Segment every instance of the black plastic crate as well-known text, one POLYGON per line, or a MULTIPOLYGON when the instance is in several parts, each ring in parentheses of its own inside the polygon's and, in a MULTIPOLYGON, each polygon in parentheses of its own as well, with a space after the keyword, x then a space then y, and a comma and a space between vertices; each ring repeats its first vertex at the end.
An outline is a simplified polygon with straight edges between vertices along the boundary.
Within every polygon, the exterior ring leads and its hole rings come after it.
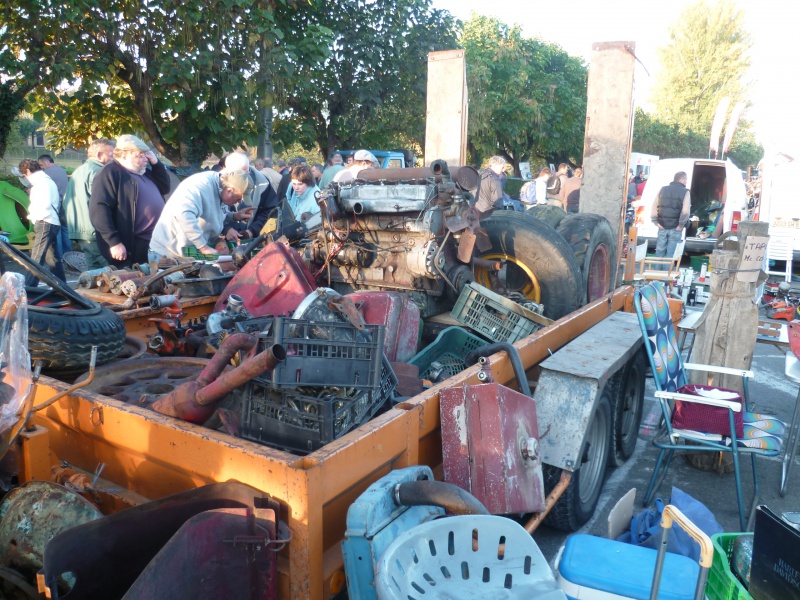
POLYGON ((325 386, 348 387, 370 391, 381 388, 381 373, 383 358, 384 327, 380 325, 366 325, 362 331, 348 323, 323 323, 304 320, 276 317, 270 331, 259 334, 259 352, 275 344, 280 344, 286 349, 286 359, 278 364, 273 371, 264 374, 256 380, 262 384, 284 388, 294 388, 298 386, 325 386))
MULTIPOLYGON (((351 396, 334 395, 335 389, 328 388, 324 393, 317 388, 299 388, 295 390, 275 389, 263 386, 256 382, 246 384, 242 415, 241 436, 246 439, 300 453, 310 453, 338 438, 367 421, 385 404, 386 398, 380 399, 378 395, 367 391, 350 389, 351 396)), ((345 389, 337 393, 346 393, 345 389)))

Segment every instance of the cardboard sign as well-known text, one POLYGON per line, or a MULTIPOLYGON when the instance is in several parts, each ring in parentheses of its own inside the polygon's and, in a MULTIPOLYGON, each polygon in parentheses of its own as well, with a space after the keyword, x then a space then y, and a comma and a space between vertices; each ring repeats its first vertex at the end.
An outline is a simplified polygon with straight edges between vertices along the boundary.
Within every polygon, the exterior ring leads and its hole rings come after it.
POLYGON ((747 236, 744 246, 744 250, 737 274, 737 280, 741 282, 756 282, 763 265, 767 250, 768 237, 764 236, 747 236))

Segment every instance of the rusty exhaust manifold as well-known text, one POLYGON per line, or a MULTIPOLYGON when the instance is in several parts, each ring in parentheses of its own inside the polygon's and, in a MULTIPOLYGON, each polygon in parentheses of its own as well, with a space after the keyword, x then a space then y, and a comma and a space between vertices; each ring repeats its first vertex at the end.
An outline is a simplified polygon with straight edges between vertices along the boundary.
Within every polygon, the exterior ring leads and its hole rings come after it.
POLYGON ((230 336, 222 343, 219 350, 209 362, 195 381, 186 382, 153 404, 151 408, 162 414, 198 424, 205 422, 214 412, 214 404, 232 391, 261 374, 272 370, 280 362, 286 358, 286 352, 283 346, 276 344, 264 351, 243 361, 241 365, 226 373, 221 373, 237 351, 247 352, 256 346, 257 338, 246 333, 238 333, 230 336))

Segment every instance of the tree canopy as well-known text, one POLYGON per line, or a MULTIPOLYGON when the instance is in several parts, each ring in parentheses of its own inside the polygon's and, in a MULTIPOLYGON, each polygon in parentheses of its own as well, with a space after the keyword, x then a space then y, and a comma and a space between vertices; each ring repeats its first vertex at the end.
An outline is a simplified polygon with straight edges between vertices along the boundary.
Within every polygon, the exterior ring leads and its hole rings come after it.
POLYGON ((473 14, 470 20, 465 23, 462 44, 466 51, 468 89, 470 98, 469 113, 469 150, 472 162, 480 163, 491 155, 499 154, 513 165, 515 173, 519 173, 519 162, 527 161, 554 162, 578 162, 582 159, 586 108, 587 67, 578 59, 570 56, 558 46, 522 36, 520 27, 508 27, 496 19, 473 14))
POLYGON ((670 42, 659 50, 661 69, 655 85, 652 99, 656 108, 656 114, 667 122, 678 124, 683 130, 690 130, 702 135, 708 135, 720 99, 726 96, 731 97, 731 106, 742 100, 746 101, 747 90, 744 79, 750 64, 749 51, 753 42, 746 31, 743 12, 737 8, 733 0, 699 0, 684 7, 679 18, 670 28, 670 42))

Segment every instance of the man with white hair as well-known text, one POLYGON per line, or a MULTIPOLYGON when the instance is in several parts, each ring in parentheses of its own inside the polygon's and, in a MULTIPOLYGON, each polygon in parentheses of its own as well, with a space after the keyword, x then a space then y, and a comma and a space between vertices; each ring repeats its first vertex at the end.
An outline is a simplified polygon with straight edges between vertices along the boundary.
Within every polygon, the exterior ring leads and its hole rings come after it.
POLYGON ((199 254, 218 254, 227 252, 225 240, 220 238, 227 220, 248 220, 249 214, 243 210, 232 214, 230 207, 241 201, 249 186, 247 174, 239 170, 231 171, 226 169, 220 172, 206 171, 193 175, 183 180, 173 193, 161 214, 150 241, 149 260, 157 260, 163 256, 175 258, 184 256, 184 249, 194 246, 199 254))
MULTIPOLYGON (((231 152, 225 159, 225 170, 244 172, 248 176, 250 184, 243 198, 240 208, 250 209, 250 222, 255 221, 255 215, 267 214, 279 205, 280 201, 267 177, 250 166, 248 156, 242 152, 231 152)), ((245 227, 240 235, 238 228, 232 227, 226 234, 227 239, 233 241, 242 237, 255 237, 258 232, 253 235, 253 231, 245 227)))
POLYGON ((117 137, 113 161, 109 162, 95 177, 90 199, 90 219, 96 231, 96 239, 100 252, 109 263, 117 267, 128 267, 135 263, 145 263, 152 233, 164 207, 163 196, 170 191, 170 180, 166 168, 144 142, 136 136, 127 134, 117 137))
POLYGON ((353 163, 346 168, 340 171, 334 176, 333 181, 339 183, 353 181, 362 170, 374 168, 378 168, 379 164, 377 159, 371 152, 362 149, 355 152, 353 156, 353 163))
POLYGON ((66 221, 70 239, 77 242, 86 259, 87 267, 93 269, 107 266, 107 262, 100 253, 95 236, 95 230, 91 222, 89 212, 89 205, 94 179, 103 167, 113 159, 114 141, 104 138, 100 138, 91 143, 87 151, 88 157, 86 161, 74 171, 68 182, 63 203, 66 221))

